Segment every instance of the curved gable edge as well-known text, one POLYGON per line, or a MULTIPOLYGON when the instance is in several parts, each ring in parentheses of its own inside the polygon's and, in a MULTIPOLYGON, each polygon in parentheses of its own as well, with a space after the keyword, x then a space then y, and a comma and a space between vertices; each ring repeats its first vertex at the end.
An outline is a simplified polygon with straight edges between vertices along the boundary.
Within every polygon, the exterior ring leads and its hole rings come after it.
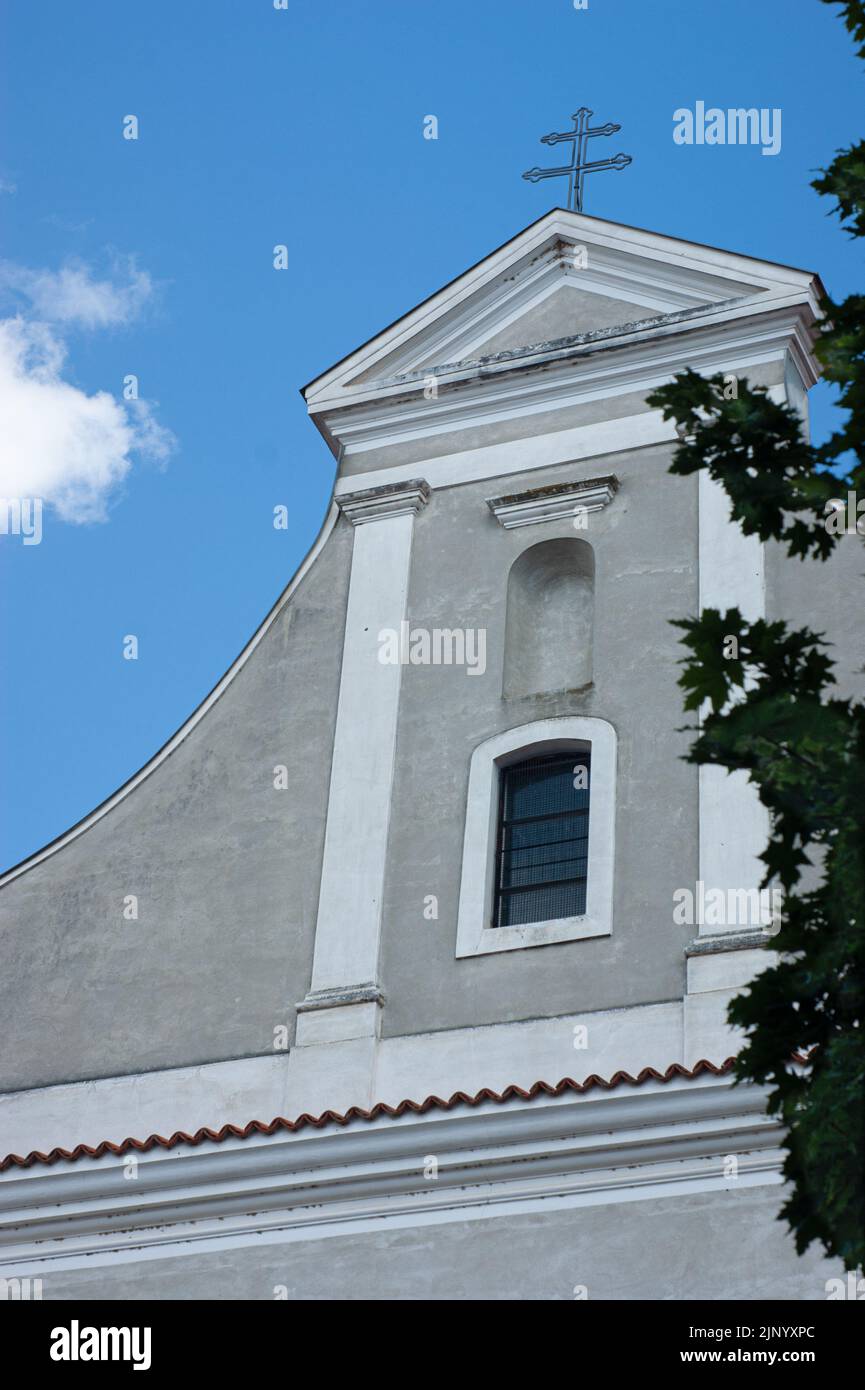
POLYGON ((148 762, 88 814, 43 847, 0 874, 0 889, 57 852, 86 831, 110 811, 148 777, 170 756, 215 704, 249 659, 308 573, 321 552, 335 525, 339 512, 339 506, 332 500, 318 535, 293 576, 248 642, 225 673, 182 725, 159 749, 148 762))

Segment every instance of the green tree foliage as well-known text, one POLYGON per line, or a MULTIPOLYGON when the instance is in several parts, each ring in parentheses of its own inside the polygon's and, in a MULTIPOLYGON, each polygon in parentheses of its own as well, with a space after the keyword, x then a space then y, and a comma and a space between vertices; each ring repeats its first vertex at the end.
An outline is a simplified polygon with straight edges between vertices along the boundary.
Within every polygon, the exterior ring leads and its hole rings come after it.
MULTIPOLYGON (((747 622, 736 608, 678 622, 687 654, 681 665, 686 709, 705 714, 688 759, 747 771, 771 817, 770 842, 761 856, 766 868, 763 884, 782 884, 785 898, 782 932, 768 943, 779 952, 774 961, 730 1006, 729 1019, 747 1035, 736 1065, 737 1078, 769 1086, 769 1108, 786 1127, 785 1173, 791 1191, 780 1215, 790 1223, 800 1254, 816 1241, 851 1269, 865 1267, 865 736, 865 703, 837 698, 827 644, 819 634, 778 622, 747 622), (737 658, 723 655, 730 635, 737 638, 737 658)), ((826 297, 815 347, 826 379, 836 386, 844 423, 818 448, 806 442, 795 410, 770 400, 765 388, 740 383, 733 399, 722 377, 706 379, 689 370, 649 396, 649 403, 677 422, 682 439, 670 471, 685 476, 704 469, 725 488, 743 532, 779 543, 795 558, 825 561, 837 544, 857 544, 842 532, 852 517, 836 517, 830 504, 850 492, 865 500, 865 295, 852 295, 838 305, 826 297)), ((812 187, 832 200, 843 227, 852 237, 865 237, 865 141, 840 151, 812 187)), ((865 58, 865 3, 861 0, 822 0, 837 5, 861 57, 865 58)), ((862 595, 850 594, 849 602, 865 609, 862 595)))

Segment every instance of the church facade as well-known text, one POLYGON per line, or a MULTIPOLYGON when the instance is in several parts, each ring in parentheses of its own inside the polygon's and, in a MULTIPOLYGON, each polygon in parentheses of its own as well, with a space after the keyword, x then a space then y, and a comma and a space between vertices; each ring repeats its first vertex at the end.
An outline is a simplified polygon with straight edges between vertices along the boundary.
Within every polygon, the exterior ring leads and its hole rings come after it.
POLYGON ((759 1088, 733 1087, 727 1005, 764 964, 777 923, 760 885, 767 821, 753 789, 743 778, 687 764, 676 619, 710 606, 807 624, 831 638, 840 689, 855 689, 862 625, 846 598, 859 573, 860 549, 843 538, 825 566, 792 561, 730 523, 723 492, 708 479, 670 476, 676 434, 645 396, 685 367, 760 384, 807 416, 820 281, 811 273, 558 209, 548 213, 305 388, 308 411, 338 464, 332 505, 312 550, 238 660, 190 719, 137 775, 83 822, 0 880, 4 1045, 0 1062, 0 1277, 36 1281, 47 1298, 823 1299, 840 1269, 812 1250, 801 1259, 777 1214, 783 1199, 781 1134, 759 1088))

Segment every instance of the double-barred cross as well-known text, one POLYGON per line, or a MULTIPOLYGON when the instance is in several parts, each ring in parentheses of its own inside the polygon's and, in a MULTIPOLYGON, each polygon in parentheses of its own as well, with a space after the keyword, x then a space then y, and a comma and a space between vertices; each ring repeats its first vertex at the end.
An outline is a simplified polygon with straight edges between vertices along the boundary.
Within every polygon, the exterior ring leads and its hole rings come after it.
POLYGON ((594 113, 588 108, 582 107, 572 116, 574 130, 562 133, 552 133, 541 137, 541 143, 552 145, 564 142, 571 142, 571 162, 567 166, 544 170, 536 167, 523 173, 522 177, 532 182, 554 177, 569 176, 568 208, 578 212, 583 212, 584 181, 586 173, 609 168, 622 169, 632 162, 632 157, 621 153, 611 158, 593 161, 586 161, 588 140, 597 136, 608 136, 620 130, 621 126, 615 123, 608 123, 602 126, 592 127, 587 123, 594 113))

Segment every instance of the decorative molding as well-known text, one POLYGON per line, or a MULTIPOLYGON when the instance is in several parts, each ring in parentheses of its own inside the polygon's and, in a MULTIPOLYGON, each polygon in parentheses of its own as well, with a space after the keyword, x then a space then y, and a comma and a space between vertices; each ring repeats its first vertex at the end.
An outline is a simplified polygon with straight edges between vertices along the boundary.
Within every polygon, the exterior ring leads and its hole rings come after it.
POLYGON ((595 512, 601 510, 612 501, 619 487, 618 479, 612 474, 603 477, 581 481, 556 484, 487 500, 487 504, 499 523, 507 530, 533 524, 571 519, 578 511, 595 512))
POLYGON ((614 727, 606 721, 597 717, 569 716, 536 721, 509 729, 482 742, 474 749, 470 766, 465 825, 455 955, 460 958, 611 935, 615 836, 616 758, 617 742, 614 727), (516 926, 492 927, 492 913, 500 766, 519 757, 531 757, 537 752, 577 749, 587 745, 591 748, 592 765, 588 852, 587 911, 583 915, 516 926))
POLYGON ((486 362, 462 363, 435 372, 439 394, 427 400, 423 375, 415 382, 377 383, 375 393, 360 400, 346 390, 337 401, 329 401, 313 414, 333 450, 356 454, 404 442, 582 404, 622 394, 644 393, 689 366, 705 375, 727 371, 746 372, 748 368, 784 358, 789 350, 807 387, 817 379, 810 339, 808 313, 800 301, 736 305, 722 316, 712 306, 684 322, 677 314, 637 330, 558 345, 542 344, 503 354, 486 362))
MULTIPOLYGON (((527 357, 567 354, 571 350, 607 345, 617 346, 619 340, 640 339, 644 335, 654 335, 660 330, 681 323, 692 329, 698 310, 692 306, 686 309, 645 315, 619 323, 546 340, 538 340, 478 356, 464 356, 429 364, 380 379, 376 384, 381 387, 427 381, 429 376, 444 377, 457 373, 465 374, 473 369, 489 367, 503 367, 527 357)), ((699 306, 702 313, 716 317, 720 311, 735 308, 740 300, 733 299, 699 306)))
POLYGON ((538 291, 552 270, 563 277, 569 258, 568 278, 577 284, 651 308, 674 310, 740 296, 742 303, 772 304, 793 296, 818 316, 819 278, 807 271, 558 209, 543 216, 308 384, 303 394, 314 417, 343 399, 367 397, 377 391, 376 372, 410 369, 435 354, 471 351, 471 343, 490 338, 497 316, 511 317, 527 285, 538 291), (578 247, 585 253, 575 274, 573 252, 578 247))
POLYGON ((514 1211, 643 1200, 690 1191, 722 1191, 729 1186, 721 1159, 731 1152, 739 1156, 738 1186, 780 1182, 782 1127, 765 1113, 766 1089, 732 1085, 730 1074, 644 1083, 639 1086, 545 1097, 369 1120, 356 1128, 304 1129, 136 1155, 136 1182, 128 1182, 124 1156, 53 1164, 49 1169, 12 1169, 1 1177, 0 1262, 4 1270, 43 1272, 150 1258, 184 1257, 267 1241, 312 1240, 353 1231, 505 1216, 514 1211), (437 1181, 424 1179, 424 1154, 438 1157, 437 1181))
MULTIPOLYGON (((528 1088, 540 1077, 561 1075, 563 1037, 570 1048, 575 1024, 587 1024, 590 1044, 579 1056, 585 1072, 608 1076, 622 1069, 635 1074, 648 1065, 662 1072, 682 1050, 682 999, 662 1004, 646 1004, 606 1010, 442 1029, 434 1032, 377 1038, 373 1085, 368 1087, 366 1075, 347 1074, 341 1019, 354 1015, 354 1035, 364 1024, 364 1013, 380 1011, 376 1003, 361 1003, 305 1012, 298 1019, 331 1030, 333 1045, 319 1049, 314 1075, 298 1065, 307 1049, 304 1045, 260 1056, 140 1073, 118 1075, 0 1095, 0 1132, 3 1152, 25 1153, 97 1143, 106 1137, 119 1143, 127 1136, 247 1124, 251 1116, 297 1115, 379 1101, 394 1105, 407 1096, 450 1095, 459 1090, 475 1093, 488 1086, 500 1091, 512 1083, 528 1088)), ((726 1036, 708 1041, 705 1055, 728 1056, 735 1047, 726 1036)))
POLYGON ((699 937, 690 942, 685 950, 686 957, 691 957, 731 951, 747 950, 766 946, 773 939, 763 930, 758 929, 738 933, 733 931, 699 937))
POLYGON ((417 514, 427 503, 430 496, 430 487, 424 479, 414 479, 407 482, 396 482, 341 494, 337 499, 340 509, 355 526, 392 517, 417 514))
MULTIPOLYGON (((433 491, 490 479, 504 479, 516 473, 537 473, 547 468, 591 463, 596 470, 609 467, 612 455, 675 442, 676 437, 673 422, 664 420, 660 410, 642 410, 636 413, 544 434, 437 455, 424 460, 425 477, 433 491)), ((393 481, 404 480, 416 469, 417 464, 392 465, 336 479, 335 489, 337 501, 343 493, 361 486, 371 487, 385 480, 393 481)), ((770 388, 770 394, 784 388, 770 388)))
POLYGON ((760 291, 763 287, 743 280, 724 280, 704 272, 688 274, 677 267, 596 245, 591 248, 591 265, 575 265, 576 238, 554 235, 541 251, 523 259, 518 268, 505 271, 479 294, 471 296, 460 310, 444 314, 438 326, 422 334, 419 341, 410 341, 389 367, 388 376, 422 370, 425 363, 469 358, 485 343, 564 286, 641 306, 646 311, 641 317, 658 316, 760 291))
POLYGON ((374 982, 354 987, 340 987, 309 992, 303 1000, 296 1005, 297 1013, 341 1007, 348 1005, 371 1003, 381 1005, 385 1004, 385 996, 380 986, 374 982))

